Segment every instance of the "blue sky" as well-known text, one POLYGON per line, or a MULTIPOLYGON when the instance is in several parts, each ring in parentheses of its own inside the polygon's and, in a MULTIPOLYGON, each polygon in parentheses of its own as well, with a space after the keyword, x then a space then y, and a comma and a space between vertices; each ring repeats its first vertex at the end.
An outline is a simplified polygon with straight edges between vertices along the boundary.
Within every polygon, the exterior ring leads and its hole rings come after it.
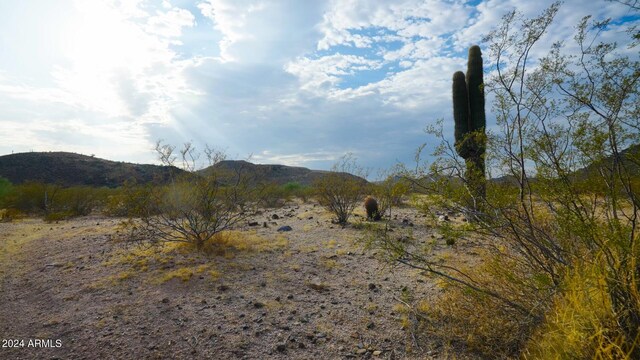
MULTIPOLYGON (((452 134, 450 80, 453 72, 466 68, 466 49, 498 24, 502 15, 515 8, 530 17, 542 12, 552 1, 508 0, 466 1, 411 0, 393 1, 371 0, 302 1, 298 0, 176 0, 172 1, 25 0, 0 1, 0 154, 30 151, 71 151, 114 160, 150 163, 157 162, 152 149, 158 139, 177 145, 190 141, 201 147, 206 143, 224 149, 233 158, 250 158, 255 163, 278 163, 326 170, 345 153, 353 153, 361 164, 373 170, 392 167, 396 162, 410 162, 417 147, 425 142, 434 147, 436 140, 422 132, 426 126, 443 117, 446 133, 452 134)), ((539 46, 540 55, 554 39, 570 39, 580 17, 589 14, 598 19, 611 17, 629 25, 640 22, 625 6, 603 0, 565 0, 548 37, 539 46)), ((619 28, 612 28, 605 38, 625 37, 619 28)))

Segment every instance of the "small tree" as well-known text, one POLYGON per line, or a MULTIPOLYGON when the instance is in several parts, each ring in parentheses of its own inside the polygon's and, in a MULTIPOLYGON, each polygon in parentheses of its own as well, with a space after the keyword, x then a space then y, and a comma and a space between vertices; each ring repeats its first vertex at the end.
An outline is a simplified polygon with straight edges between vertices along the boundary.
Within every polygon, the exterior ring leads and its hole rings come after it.
POLYGON ((174 166, 177 160, 186 172, 181 175, 173 176, 168 185, 149 188, 148 196, 139 209, 139 218, 131 220, 131 239, 153 242, 183 242, 191 244, 200 249, 212 241, 217 233, 228 229, 247 218, 251 213, 251 208, 256 204, 253 197, 255 187, 251 185, 250 180, 244 172, 244 167, 240 166, 232 170, 224 171, 213 166, 226 158, 223 152, 207 147, 205 153, 210 168, 197 172, 199 155, 190 143, 185 144, 176 157, 175 147, 157 142, 156 151, 164 165, 174 166))
POLYGON ((335 215, 338 223, 344 225, 347 223, 355 208, 362 201, 367 189, 365 180, 366 174, 365 170, 357 164, 354 158, 349 154, 341 158, 332 168, 332 172, 328 173, 314 183, 319 203, 335 215))

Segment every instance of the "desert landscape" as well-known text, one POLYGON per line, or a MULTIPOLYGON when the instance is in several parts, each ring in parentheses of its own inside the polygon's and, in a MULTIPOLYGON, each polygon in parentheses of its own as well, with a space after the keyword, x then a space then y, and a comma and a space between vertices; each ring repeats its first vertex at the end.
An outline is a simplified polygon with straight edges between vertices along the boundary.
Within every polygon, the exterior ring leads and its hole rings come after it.
MULTIPOLYGON (((399 269, 385 261, 381 254, 364 248, 362 225, 367 225, 363 208, 356 210, 356 222, 345 227, 331 223, 331 214, 317 204, 292 201, 280 208, 262 210, 237 229, 222 252, 205 254, 182 250, 179 246, 157 249, 123 244, 120 240, 120 219, 95 216, 57 222, 29 219, 0 224, 2 259, 2 294, 0 316, 3 334, 12 334, 18 339, 32 338, 61 340, 62 347, 46 349, 30 348, 3 349, 3 357, 16 359, 83 358, 282 358, 445 358, 456 354, 454 349, 417 332, 418 323, 409 311, 411 306, 430 301, 440 290, 435 280, 405 268, 399 269), (291 232, 276 231, 280 226, 291 226, 291 232)), ((389 223, 398 239, 419 246, 433 246, 435 257, 469 255, 470 244, 448 245, 416 210, 408 206, 397 210, 389 223)))
POLYGON ((339 0, 317 1, 259 0, 23 0, 0 4, 0 359, 640 359, 640 0, 428 0, 339 0))

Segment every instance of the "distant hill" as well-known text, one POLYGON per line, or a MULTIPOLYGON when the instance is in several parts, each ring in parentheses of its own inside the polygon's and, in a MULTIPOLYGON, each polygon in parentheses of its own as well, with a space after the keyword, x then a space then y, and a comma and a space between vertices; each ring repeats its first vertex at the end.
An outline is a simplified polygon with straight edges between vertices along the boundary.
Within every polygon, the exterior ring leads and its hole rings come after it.
MULTIPOLYGON (((621 158, 621 162, 626 168, 630 175, 635 176, 640 176, 640 144, 636 144, 631 146, 624 150, 620 151, 621 158)), ((594 175, 598 173, 598 169, 602 167, 608 168, 612 168, 614 159, 613 156, 609 156, 599 161, 597 161, 581 169, 577 170, 574 174, 579 180, 587 177, 590 175, 594 175)))
MULTIPOLYGON (((226 160, 199 171, 202 175, 218 170, 236 170, 241 169, 243 173, 254 179, 258 182, 274 183, 280 185, 292 182, 298 183, 302 185, 312 185, 314 181, 332 172, 329 171, 313 170, 302 167, 295 167, 283 165, 273 165, 255 164, 241 160, 226 160)), ((364 183, 368 183, 365 179, 342 172, 343 176, 355 178, 360 180, 364 183)))
POLYGON ((168 182, 172 173, 178 173, 183 171, 175 167, 152 165, 145 165, 112 161, 74 153, 64 152, 29 152, 0 156, 0 176, 6 178, 14 184, 18 184, 28 181, 35 181, 59 184, 65 186, 81 185, 115 187, 120 186, 127 180, 135 180, 139 183, 155 182, 160 183, 168 182))
MULTIPOLYGON (((28 181, 35 181, 59 184, 65 186, 85 185, 115 187, 120 186, 127 180, 133 179, 140 183, 166 183, 170 178, 172 173, 177 174, 185 172, 175 167, 117 162, 69 152, 29 152, 0 156, 0 177, 6 178, 14 184, 18 184, 28 181)), ((244 173, 260 182, 273 183, 281 185, 291 182, 296 182, 302 185, 310 185, 317 179, 331 172, 328 171, 311 170, 303 167, 294 167, 282 165, 265 165, 255 164, 245 161, 225 160, 215 165, 199 171, 198 174, 205 174, 211 171, 241 169, 244 173)), ((366 184, 366 180, 350 174, 343 174, 345 176, 357 178, 366 184)))

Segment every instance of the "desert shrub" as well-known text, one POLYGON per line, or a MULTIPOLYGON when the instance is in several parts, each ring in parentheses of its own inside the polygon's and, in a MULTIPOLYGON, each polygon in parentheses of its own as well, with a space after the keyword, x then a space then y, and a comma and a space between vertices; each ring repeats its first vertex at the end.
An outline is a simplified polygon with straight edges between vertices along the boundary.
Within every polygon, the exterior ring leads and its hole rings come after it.
POLYGON ((286 194, 291 197, 295 197, 300 199, 305 203, 312 197, 314 190, 309 186, 303 185, 297 182, 289 182, 281 186, 286 194))
POLYGON ((259 201, 260 206, 267 208, 277 208, 282 207, 291 196, 283 187, 275 183, 268 183, 259 185, 261 195, 259 201))
POLYGON ((1 177, 0 178, 0 207, 1 209, 4 205, 4 200, 8 194, 9 195, 12 191, 13 187, 11 183, 8 179, 1 177))
POLYGON ((50 212, 46 214, 45 214, 43 219, 47 222, 51 223, 52 222, 56 222, 68 219, 69 218, 73 216, 69 213, 65 212, 50 212))
POLYGON ((122 187, 112 190, 105 200, 103 208, 103 212, 108 216, 121 217, 139 217, 148 212, 151 211, 145 204, 150 197, 153 186, 152 184, 139 185, 134 181, 126 181, 122 187))
MULTIPOLYGON (((180 151, 179 159, 187 173, 181 176, 174 177, 168 185, 149 187, 146 200, 140 206, 140 216, 130 218, 128 224, 130 231, 129 240, 153 243, 172 242, 181 242, 192 244, 198 249, 204 248, 220 232, 231 228, 236 224, 246 219, 254 210, 257 198, 255 186, 252 186, 252 179, 245 175, 243 166, 227 171, 218 170, 201 173, 195 173, 198 156, 191 144, 187 144, 180 151)), ((158 142, 156 149, 162 162, 166 165, 173 166, 176 160, 175 147, 158 142)), ((211 166, 224 159, 222 152, 211 150, 207 147, 205 152, 211 166)))
POLYGON ((40 182, 25 182, 25 183, 13 186, 13 190, 5 196, 5 206, 9 208, 15 209, 21 212, 31 214, 41 214, 49 212, 55 206, 61 186, 53 184, 47 184, 40 182))
POLYGON ((114 191, 110 189, 104 188, 98 188, 86 186, 76 186, 74 187, 64 188, 59 191, 56 201, 51 210, 53 212, 62 212, 71 217, 76 216, 85 216, 90 214, 95 209, 103 207, 110 193, 114 191))
POLYGON ((332 168, 332 172, 326 174, 314 183, 314 187, 319 203, 336 216, 336 222, 343 225, 347 223, 356 206, 362 201, 366 190, 366 181, 362 178, 366 177, 365 171, 355 163, 355 159, 348 155, 339 160, 332 168))
POLYGON ((452 260, 441 263, 431 257, 428 250, 393 247, 383 242, 395 256, 394 260, 439 276, 449 285, 435 317, 445 319, 449 327, 433 328, 436 336, 463 344, 488 357, 521 355, 525 344, 532 356, 555 354, 559 357, 636 358, 640 357, 640 254, 638 220, 640 213, 640 197, 636 182, 638 171, 635 149, 640 141, 638 107, 639 100, 640 62, 629 58, 612 43, 599 43, 598 37, 609 22, 591 23, 587 17, 578 25, 575 40, 581 53, 574 57, 565 55, 563 44, 555 44, 547 56, 536 60, 541 65, 531 69, 531 62, 517 60, 530 53, 553 20, 560 5, 555 3, 538 18, 522 20, 514 11, 505 17, 503 23, 488 36, 489 51, 499 72, 483 86, 495 96, 494 108, 500 132, 490 134, 486 162, 502 175, 501 182, 489 181, 479 206, 470 208, 465 200, 471 190, 462 180, 466 165, 456 156, 455 147, 437 130, 433 132, 444 140, 435 153, 439 158, 430 168, 415 174, 416 184, 425 184, 425 189, 433 193, 431 204, 424 206, 425 211, 448 209, 464 213, 473 221, 457 230, 459 238, 473 238, 484 250, 481 266, 469 269, 452 260), (558 349, 566 341, 568 351, 558 349), (453 306, 452 298, 460 307, 453 306))
POLYGON ((400 177, 393 176, 389 176, 382 182, 371 184, 370 192, 378 201, 380 215, 391 216, 392 207, 398 207, 402 206, 404 196, 409 193, 410 185, 408 180, 400 177))

